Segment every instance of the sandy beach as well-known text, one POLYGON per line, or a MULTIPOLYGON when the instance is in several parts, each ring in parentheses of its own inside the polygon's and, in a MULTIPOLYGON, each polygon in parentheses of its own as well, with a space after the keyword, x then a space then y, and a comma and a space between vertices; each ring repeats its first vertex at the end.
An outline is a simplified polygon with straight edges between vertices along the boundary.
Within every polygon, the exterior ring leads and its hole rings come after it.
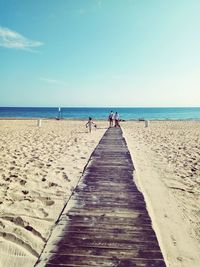
MULTIPOLYGON (((0 120, 0 162, 0 244, 0 266, 6 267, 19 266, 33 266, 41 252, 50 234, 61 211, 74 189, 92 152, 103 135, 108 125, 105 121, 97 122, 98 128, 89 134, 83 121, 60 121, 48 120, 42 121, 42 127, 37 127, 37 120, 0 120)), ((159 121, 151 122, 148 128, 144 128, 144 122, 125 122, 121 123, 124 134, 136 169, 134 173, 136 183, 145 196, 147 207, 163 253, 168 267, 195 267, 200 266, 200 185, 200 122, 192 121, 159 121)))
POLYGON ((144 122, 127 122, 123 124, 124 134, 136 169, 135 174, 136 183, 145 196, 147 207, 152 219, 153 225, 158 237, 160 245, 166 261, 167 266, 174 267, 182 266, 187 267, 196 267, 200 266, 200 172, 200 121, 156 121, 150 123, 148 128, 144 128, 144 122))
MULTIPOLYGON (((41 252, 64 205, 73 191, 91 154, 105 131, 105 129, 98 129, 89 134, 85 126, 85 121, 42 121, 42 128, 37 127, 37 120, 1 120, 0 123, 0 186, 0 266, 4 267, 9 266, 33 266, 41 252)), ((99 128, 103 123, 98 123, 99 128)))
POLYGON ((45 267, 44 260, 52 267, 200 267, 200 80, 199 76, 200 48, 199 30, 200 26, 200 1, 194 0, 187 1, 103 0, 63 0, 59 1, 51 0, 0 0, 1 19, 0 24, 0 57, 1 61, 0 88, 0 267, 45 267))

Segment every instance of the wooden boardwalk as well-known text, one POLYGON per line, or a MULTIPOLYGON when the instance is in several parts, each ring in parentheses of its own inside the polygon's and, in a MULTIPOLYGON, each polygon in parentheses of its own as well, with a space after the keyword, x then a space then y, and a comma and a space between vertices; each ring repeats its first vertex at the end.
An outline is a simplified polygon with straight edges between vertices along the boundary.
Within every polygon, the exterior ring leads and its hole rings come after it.
POLYGON ((72 207, 62 219, 67 220, 67 225, 57 246, 57 251, 52 249, 50 258, 44 266, 51 267, 59 266, 78 267, 138 267, 162 267, 166 266, 155 234, 151 225, 151 220, 146 209, 143 196, 138 190, 133 180, 133 164, 125 141, 120 128, 109 128, 92 155, 89 163, 73 195, 70 200, 72 207))

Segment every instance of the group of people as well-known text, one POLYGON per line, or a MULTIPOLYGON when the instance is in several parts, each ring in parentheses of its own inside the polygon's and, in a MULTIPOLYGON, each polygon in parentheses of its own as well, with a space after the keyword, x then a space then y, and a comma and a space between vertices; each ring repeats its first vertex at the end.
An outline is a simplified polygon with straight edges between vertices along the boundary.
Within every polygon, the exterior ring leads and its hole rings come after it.
MULTIPOLYGON (((119 123, 120 119, 118 112, 115 112, 115 113, 112 111, 111 111, 108 117, 109 125, 109 127, 120 127, 119 123)), ((87 127, 90 133, 92 129, 92 127, 95 127, 96 129, 97 125, 93 122, 91 117, 89 117, 88 122, 86 124, 86 129, 87 127)))
POLYGON ((111 111, 108 118, 109 123, 109 127, 114 127, 112 126, 116 127, 120 127, 119 122, 120 119, 119 116, 118 112, 113 113, 113 111, 111 111))

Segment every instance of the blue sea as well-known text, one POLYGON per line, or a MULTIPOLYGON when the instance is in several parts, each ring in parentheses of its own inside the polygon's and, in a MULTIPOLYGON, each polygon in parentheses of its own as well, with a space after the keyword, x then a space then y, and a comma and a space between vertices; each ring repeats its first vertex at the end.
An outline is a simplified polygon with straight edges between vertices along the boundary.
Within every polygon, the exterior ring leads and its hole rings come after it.
MULTIPOLYGON (((121 108, 123 107, 115 108, 110 107, 108 108, 94 108, 61 108, 61 117, 65 119, 86 119, 90 116, 94 119, 107 119, 108 115, 111 110, 116 111, 120 114, 120 119, 127 120, 137 120, 141 119, 150 120, 200 120, 200 107, 188 108, 182 107, 184 108, 121 108)), ((0 107, 0 118, 55 118, 59 116, 58 108, 54 108, 24 107, 0 107)))

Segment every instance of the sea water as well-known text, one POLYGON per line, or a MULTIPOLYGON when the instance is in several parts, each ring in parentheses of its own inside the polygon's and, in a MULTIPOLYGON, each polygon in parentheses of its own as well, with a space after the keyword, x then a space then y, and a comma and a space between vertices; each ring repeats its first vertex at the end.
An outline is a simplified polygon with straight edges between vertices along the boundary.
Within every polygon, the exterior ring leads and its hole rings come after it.
POLYGON ((200 107, 186 108, 188 107, 168 108, 134 108, 112 107, 95 108, 91 107, 88 108, 84 107, 61 107, 61 112, 59 113, 58 107, 42 107, 44 108, 36 107, 0 107, 0 118, 56 118, 59 116, 66 119, 86 119, 91 116, 94 119, 105 119, 107 120, 109 112, 112 110, 114 112, 118 112, 122 120, 158 120, 200 120, 200 107))

